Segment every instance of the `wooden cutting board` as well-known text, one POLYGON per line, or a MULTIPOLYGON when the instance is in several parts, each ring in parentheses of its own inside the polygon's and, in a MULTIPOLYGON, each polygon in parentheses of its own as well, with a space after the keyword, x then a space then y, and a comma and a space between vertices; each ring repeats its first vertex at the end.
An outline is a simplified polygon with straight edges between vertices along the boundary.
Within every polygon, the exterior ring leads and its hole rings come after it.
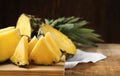
POLYGON ((0 64, 0 76, 64 76, 64 71, 65 73, 64 66, 64 62, 61 62, 57 64, 52 66, 43 66, 31 65, 25 68, 19 67, 13 64, 8 63, 4 64, 0 64))

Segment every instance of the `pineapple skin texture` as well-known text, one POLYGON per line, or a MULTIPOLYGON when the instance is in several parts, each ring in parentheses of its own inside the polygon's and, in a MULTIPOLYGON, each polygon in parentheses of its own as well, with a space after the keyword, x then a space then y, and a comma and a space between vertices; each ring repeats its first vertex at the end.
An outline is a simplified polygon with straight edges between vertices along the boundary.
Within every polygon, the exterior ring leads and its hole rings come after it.
POLYGON ((3 62, 10 58, 14 52, 15 49, 18 43, 21 38, 21 36, 18 29, 10 29, 12 30, 8 29, 8 30, 9 31, 5 30, 0 33, 0 62, 3 62))
POLYGON ((10 59, 12 62, 18 66, 24 66, 29 65, 28 54, 28 37, 24 36, 23 36, 19 42, 12 57, 10 59))
POLYGON ((59 56, 55 53, 50 45, 45 39, 44 37, 41 37, 36 44, 32 51, 30 55, 30 59, 32 63, 42 65, 51 65, 60 61, 60 56, 59 56))
POLYGON ((42 24, 40 30, 41 34, 47 34, 45 33, 50 32, 53 36, 53 37, 61 50, 68 54, 73 55, 76 53, 76 47, 72 41, 65 35, 51 26, 46 24, 42 24))

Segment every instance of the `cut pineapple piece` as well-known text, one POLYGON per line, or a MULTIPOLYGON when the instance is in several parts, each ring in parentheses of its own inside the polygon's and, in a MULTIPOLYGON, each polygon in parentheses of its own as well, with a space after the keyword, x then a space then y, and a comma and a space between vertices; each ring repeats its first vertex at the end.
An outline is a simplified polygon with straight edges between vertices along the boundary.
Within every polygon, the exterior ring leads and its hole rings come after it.
MULTIPOLYGON (((53 37, 55 40, 60 49, 66 53, 68 53, 65 55, 69 56, 68 55, 70 56, 75 54, 76 52, 76 48, 72 41, 65 35, 51 26, 44 24, 42 24, 40 29, 40 33, 43 34, 47 34, 45 33, 50 32, 53 36, 53 37)), ((68 57, 67 56, 67 58, 68 58, 68 57)))
POLYGON ((19 66, 24 66, 29 64, 28 57, 28 37, 24 36, 23 36, 19 42, 19 44, 17 46, 13 55, 10 59, 13 63, 19 66))
POLYGON ((60 50, 57 44, 54 40, 54 39, 51 34, 50 32, 47 32, 45 36, 46 41, 50 44, 51 48, 53 48, 54 52, 59 56, 63 55, 62 54, 61 51, 58 50, 60 50))
POLYGON ((16 28, 13 26, 9 27, 1 29, 0 28, 0 33, 7 32, 16 28))
MULTIPOLYGON (((35 63, 36 64, 49 65, 53 64, 54 63, 59 62, 60 58, 60 56, 58 56, 51 46, 52 45, 48 43, 44 37, 41 37, 36 44, 32 51, 30 55, 30 58, 31 62, 35 63)), ((58 49, 58 51, 59 51, 59 50, 58 49)))
POLYGON ((12 29, 8 31, 7 29, 11 29, 9 27, 7 28, 5 28, 3 32, 3 29, 2 32, 0 34, 0 62, 3 62, 10 58, 14 52, 15 49, 18 43, 21 38, 21 36, 18 29, 12 29))
POLYGON ((19 28, 22 35, 26 35, 30 37, 31 37, 32 32, 34 34, 38 32, 36 32, 39 28, 39 24, 41 23, 41 19, 39 18, 37 18, 31 15, 21 14, 17 22, 16 27, 17 28, 19 28))
POLYGON ((31 52, 38 40, 35 35, 30 41, 28 44, 28 56, 29 56, 31 52))
POLYGON ((26 35, 30 37, 31 37, 31 33, 32 31, 30 23, 30 19, 24 14, 22 14, 19 18, 17 22, 17 24, 16 28, 19 28, 20 30, 21 35, 26 35))

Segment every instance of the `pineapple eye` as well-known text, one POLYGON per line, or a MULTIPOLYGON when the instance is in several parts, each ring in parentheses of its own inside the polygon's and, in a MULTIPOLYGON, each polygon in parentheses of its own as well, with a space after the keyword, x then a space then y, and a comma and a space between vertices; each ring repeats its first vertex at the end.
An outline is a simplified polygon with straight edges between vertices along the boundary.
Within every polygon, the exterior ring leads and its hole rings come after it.
POLYGON ((55 64, 57 62, 54 61, 51 63, 55 64))
POLYGON ((34 60, 31 60, 32 63, 34 63, 34 60))
POLYGON ((16 63, 19 65, 19 62, 16 63))

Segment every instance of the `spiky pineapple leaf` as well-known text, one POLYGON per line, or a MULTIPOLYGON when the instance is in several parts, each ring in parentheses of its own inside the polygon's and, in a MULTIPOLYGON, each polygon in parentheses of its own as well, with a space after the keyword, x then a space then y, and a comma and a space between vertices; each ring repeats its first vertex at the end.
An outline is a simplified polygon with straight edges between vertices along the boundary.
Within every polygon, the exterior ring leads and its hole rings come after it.
POLYGON ((76 17, 73 16, 65 18, 65 21, 64 22, 66 23, 75 18, 76 17))
POLYGON ((69 30, 73 28, 74 28, 74 24, 63 24, 65 25, 60 25, 56 27, 60 29, 58 30, 60 30, 64 29, 69 30))
POLYGON ((45 19, 45 22, 48 26, 50 23, 51 22, 47 19, 45 19))
POLYGON ((74 16, 74 18, 68 21, 67 23, 73 23, 77 22, 80 18, 76 17, 76 19, 74 16))
POLYGON ((79 28, 85 26, 87 23, 88 25, 88 22, 84 20, 80 21, 76 23, 74 23, 75 27, 75 28, 79 28))
POLYGON ((55 25, 56 27, 59 22, 62 22, 66 19, 63 17, 62 18, 58 18, 58 19, 53 21, 50 25, 54 27, 55 25))
POLYGON ((83 44, 83 45, 96 46, 96 44, 90 40, 89 40, 86 38, 82 36, 77 33, 73 33, 75 34, 68 32, 70 33, 65 34, 75 43, 77 43, 74 45, 79 46, 79 43, 83 44))
POLYGON ((82 19, 82 18, 71 16, 73 17, 66 17, 68 18, 63 17, 53 20, 54 19, 50 20, 47 20, 49 19, 45 20, 45 23, 50 25, 59 30, 70 38, 76 45, 77 47, 78 45, 76 44, 80 44, 79 43, 92 46, 96 46, 96 41, 99 42, 103 42, 103 40, 98 37, 102 37, 98 34, 94 33, 95 30, 87 28, 84 28, 85 25, 89 23, 87 21, 82 19))

